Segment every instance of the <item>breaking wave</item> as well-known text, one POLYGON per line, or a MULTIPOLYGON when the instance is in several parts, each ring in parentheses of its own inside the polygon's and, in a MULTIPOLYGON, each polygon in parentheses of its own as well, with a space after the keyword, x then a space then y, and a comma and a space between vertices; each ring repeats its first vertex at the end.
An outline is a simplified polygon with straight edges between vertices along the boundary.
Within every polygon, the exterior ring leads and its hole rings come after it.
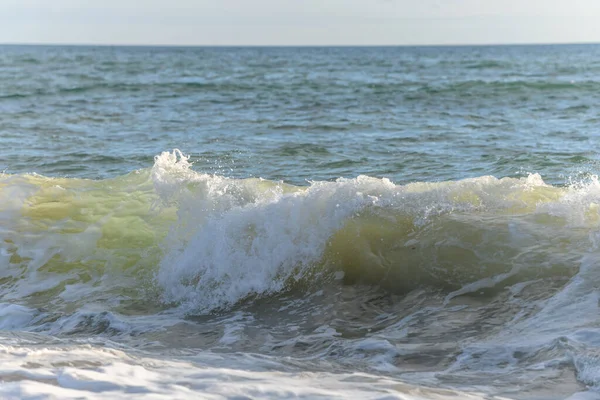
POLYGON ((327 182, 311 182, 305 188, 256 178, 236 179, 194 172, 187 157, 177 150, 158 155, 152 168, 101 181, 24 175, 0 175, 0 266, 0 289, 4 300, 29 299, 29 305, 60 309, 98 301, 113 303, 120 307, 177 307, 189 314, 201 314, 231 307, 244 300, 336 282, 373 285, 401 294, 422 286, 432 286, 448 292, 448 296, 486 292, 542 277, 572 277, 579 271, 581 258, 595 249, 596 233, 600 223, 600 184, 597 179, 564 187, 549 186, 536 173, 522 179, 483 177, 452 182, 419 182, 399 186, 387 179, 364 176, 327 182))

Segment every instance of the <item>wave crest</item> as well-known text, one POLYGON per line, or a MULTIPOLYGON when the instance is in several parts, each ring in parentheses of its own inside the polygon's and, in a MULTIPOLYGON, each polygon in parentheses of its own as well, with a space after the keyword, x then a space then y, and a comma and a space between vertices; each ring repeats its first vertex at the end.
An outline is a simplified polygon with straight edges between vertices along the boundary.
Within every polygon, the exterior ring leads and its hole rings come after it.
POLYGON ((420 183, 398 186, 388 180, 362 176, 330 182, 311 182, 307 188, 289 187, 281 183, 258 180, 236 180, 193 173, 190 182, 201 183, 195 190, 180 194, 180 227, 173 230, 168 251, 160 264, 157 280, 163 289, 166 301, 181 304, 188 312, 206 312, 232 306, 244 298, 278 293, 308 279, 318 282, 333 272, 342 272, 346 283, 360 282, 379 285, 393 291, 408 291, 420 285, 432 285, 455 291, 466 285, 472 288, 464 291, 492 288, 502 283, 548 275, 571 276, 576 268, 578 258, 589 248, 588 232, 598 224, 597 200, 600 186, 596 180, 577 188, 559 188, 546 185, 538 174, 521 179, 484 177, 454 182, 420 183))
POLYGON ((596 178, 568 187, 547 186, 538 174, 519 179, 486 176, 454 182, 419 182, 399 186, 386 179, 364 176, 327 182, 312 182, 304 188, 256 178, 236 179, 194 172, 188 157, 177 150, 158 155, 152 168, 108 180, 96 181, 23 175, 0 175, 0 238, 2 242, 0 288, 5 299, 31 299, 29 306, 50 305, 58 309, 68 304, 114 299, 117 304, 134 304, 152 299, 168 304, 176 304, 188 313, 205 313, 232 306, 246 298, 276 294, 291 288, 323 285, 325 281, 343 276, 345 284, 364 283, 404 293, 424 284, 459 294, 495 289, 512 282, 551 276, 568 277, 576 273, 580 258, 594 249, 600 220, 600 185, 596 178))

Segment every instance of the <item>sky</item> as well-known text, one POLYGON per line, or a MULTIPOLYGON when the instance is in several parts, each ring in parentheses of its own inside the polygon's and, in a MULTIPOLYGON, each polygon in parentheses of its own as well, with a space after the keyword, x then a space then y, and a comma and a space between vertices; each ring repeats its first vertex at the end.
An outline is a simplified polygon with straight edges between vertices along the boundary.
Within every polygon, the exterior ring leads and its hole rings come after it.
POLYGON ((155 45, 426 45, 600 42, 600 0, 0 0, 0 43, 103 44, 155 45))

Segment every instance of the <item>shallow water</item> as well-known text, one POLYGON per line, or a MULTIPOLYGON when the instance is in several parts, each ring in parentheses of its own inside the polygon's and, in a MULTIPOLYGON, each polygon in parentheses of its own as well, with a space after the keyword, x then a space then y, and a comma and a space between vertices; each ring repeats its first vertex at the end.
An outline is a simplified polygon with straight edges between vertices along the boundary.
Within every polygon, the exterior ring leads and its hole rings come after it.
POLYGON ((600 222, 600 188, 594 144, 597 132, 600 46, 570 46, 402 48, 220 48, 0 47, 0 226, 0 396, 4 398, 344 398, 438 398, 599 399, 600 359, 598 242, 600 222))

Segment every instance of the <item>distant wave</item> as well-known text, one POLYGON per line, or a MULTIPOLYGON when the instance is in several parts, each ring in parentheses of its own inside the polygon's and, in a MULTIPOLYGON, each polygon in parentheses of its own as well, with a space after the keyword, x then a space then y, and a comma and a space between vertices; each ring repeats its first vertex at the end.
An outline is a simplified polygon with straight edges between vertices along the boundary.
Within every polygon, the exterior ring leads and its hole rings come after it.
POLYGON ((526 92, 557 92, 567 90, 589 92, 596 92, 600 90, 600 81, 593 80, 577 81, 571 81, 544 79, 495 80, 491 81, 481 80, 455 80, 450 82, 429 84, 424 85, 419 81, 404 80, 379 82, 357 81, 350 82, 331 80, 324 82, 317 80, 299 80, 289 84, 264 81, 255 77, 230 81, 192 81, 182 80, 178 81, 142 82, 103 82, 67 87, 50 87, 46 89, 37 89, 29 91, 25 88, 18 92, 0 94, 0 99, 11 99, 68 94, 79 94, 92 93, 98 91, 109 91, 113 93, 133 93, 148 90, 170 90, 175 97, 184 92, 208 91, 217 93, 254 92, 261 89, 282 92, 301 90, 308 93, 325 89, 343 92, 354 90, 360 90, 362 95, 369 92, 378 93, 403 93, 409 96, 409 101, 415 93, 430 94, 472 93, 484 96, 526 92))

